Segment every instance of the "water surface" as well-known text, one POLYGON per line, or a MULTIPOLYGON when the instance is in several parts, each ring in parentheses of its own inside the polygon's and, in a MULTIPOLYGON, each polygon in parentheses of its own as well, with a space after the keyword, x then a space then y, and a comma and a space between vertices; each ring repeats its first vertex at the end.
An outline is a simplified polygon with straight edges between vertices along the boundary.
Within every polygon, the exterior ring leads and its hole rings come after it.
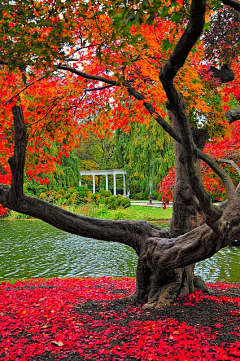
MULTIPOLYGON (((66 233, 40 221, 19 220, 11 221, 0 221, 0 280, 5 280, 22 278, 43 277, 75 277, 90 276, 94 277, 107 276, 123 277, 122 276, 134 277, 137 263, 137 257, 134 251, 130 247, 116 243, 100 241, 66 233)), ((201 262, 196 265, 196 274, 200 274, 206 282, 226 281, 231 282, 240 282, 240 273, 238 269, 240 252, 240 247, 227 247, 209 259, 201 262)))

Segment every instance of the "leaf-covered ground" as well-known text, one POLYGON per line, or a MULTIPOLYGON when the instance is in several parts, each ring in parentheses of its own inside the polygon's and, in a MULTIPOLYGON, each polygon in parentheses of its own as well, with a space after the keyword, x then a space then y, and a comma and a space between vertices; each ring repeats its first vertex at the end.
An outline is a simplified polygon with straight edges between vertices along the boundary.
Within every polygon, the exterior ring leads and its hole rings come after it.
POLYGON ((19 281, 14 284, 4 282, 0 284, 0 360, 8 361, 77 360, 155 360, 175 360, 179 361, 206 360, 240 360, 240 284, 221 284, 208 285, 214 293, 207 295, 197 292, 186 297, 178 299, 174 305, 161 311, 145 311, 138 305, 129 305, 120 303, 116 300, 133 292, 136 280, 129 278, 114 279, 105 277, 96 279, 91 278, 75 279, 37 279, 29 281, 19 281))

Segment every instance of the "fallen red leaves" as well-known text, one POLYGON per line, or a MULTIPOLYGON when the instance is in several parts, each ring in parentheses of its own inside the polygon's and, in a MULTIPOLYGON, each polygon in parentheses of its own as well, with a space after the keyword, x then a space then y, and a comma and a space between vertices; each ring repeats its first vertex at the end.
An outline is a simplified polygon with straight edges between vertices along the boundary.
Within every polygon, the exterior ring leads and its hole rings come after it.
MULTIPOLYGON (((6 282, 0 283, 0 359, 5 361, 52 360, 124 360, 128 359, 137 360, 236 360, 240 358, 240 328, 239 315, 240 295, 227 296, 203 295, 200 291, 178 300, 172 308, 179 310, 180 314, 183 310, 191 312, 195 309, 195 317, 198 310, 197 306, 204 303, 211 304, 215 312, 219 312, 219 307, 231 307, 231 311, 225 312, 224 318, 213 318, 211 327, 183 321, 178 317, 168 317, 169 311, 164 310, 157 313, 148 312, 137 306, 116 307, 116 299, 133 292, 136 280, 128 278, 115 279, 104 277, 105 278, 59 279, 22 281, 12 284, 6 282), (226 322, 231 326, 232 342, 216 341, 220 337, 224 337, 226 322)), ((235 290, 233 285, 214 284, 210 287, 222 291, 235 290)))

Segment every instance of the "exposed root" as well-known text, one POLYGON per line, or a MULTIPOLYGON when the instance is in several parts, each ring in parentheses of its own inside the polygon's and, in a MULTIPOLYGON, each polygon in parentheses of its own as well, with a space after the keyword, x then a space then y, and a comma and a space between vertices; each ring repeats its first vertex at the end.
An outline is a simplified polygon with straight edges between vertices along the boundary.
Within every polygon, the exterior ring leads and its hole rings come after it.
POLYGON ((196 289, 200 289, 202 292, 210 294, 212 291, 208 288, 203 280, 200 276, 195 276, 194 279, 194 288, 196 289))
POLYGON ((174 303, 177 297, 187 295, 194 292, 196 288, 200 289, 204 292, 209 292, 203 280, 199 276, 195 277, 194 274, 194 264, 187 267, 162 271, 158 269, 158 262, 152 262, 150 255, 150 247, 152 253, 156 242, 151 242, 148 252, 144 252, 140 255, 137 269, 136 290, 133 294, 123 299, 122 302, 131 303, 145 303, 142 309, 161 309, 169 306, 174 303))

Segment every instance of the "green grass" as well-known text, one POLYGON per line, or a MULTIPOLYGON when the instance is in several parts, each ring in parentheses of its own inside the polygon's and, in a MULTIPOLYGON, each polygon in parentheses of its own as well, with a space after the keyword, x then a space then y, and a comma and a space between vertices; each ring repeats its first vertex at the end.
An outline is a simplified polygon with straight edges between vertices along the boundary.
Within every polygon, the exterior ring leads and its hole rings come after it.
POLYGON ((2 218, 2 219, 13 220, 22 219, 20 220, 29 219, 33 218, 29 216, 12 210, 10 210, 7 216, 2 218))
POLYGON ((77 213, 81 215, 85 215, 91 217, 103 219, 122 220, 126 219, 133 220, 144 220, 148 221, 155 220, 167 220, 171 219, 172 215, 172 208, 168 208, 164 210, 160 208, 141 206, 131 206, 125 209, 123 208, 119 208, 115 210, 108 209, 106 206, 102 205, 97 206, 92 204, 87 204, 77 209, 77 213))
MULTIPOLYGON (((171 219, 172 215, 172 208, 165 209, 152 207, 142 206, 131 206, 128 208, 118 208, 114 210, 107 208, 104 204, 97 205, 92 203, 88 203, 83 205, 76 208, 69 206, 65 206, 64 208, 72 212, 85 216, 101 219, 124 220, 124 219, 133 220, 143 220, 148 221, 163 220, 167 220, 171 219)), ((26 219, 31 218, 27 216, 14 211, 10 211, 9 216, 4 218, 9 220, 22 219, 26 219)))

